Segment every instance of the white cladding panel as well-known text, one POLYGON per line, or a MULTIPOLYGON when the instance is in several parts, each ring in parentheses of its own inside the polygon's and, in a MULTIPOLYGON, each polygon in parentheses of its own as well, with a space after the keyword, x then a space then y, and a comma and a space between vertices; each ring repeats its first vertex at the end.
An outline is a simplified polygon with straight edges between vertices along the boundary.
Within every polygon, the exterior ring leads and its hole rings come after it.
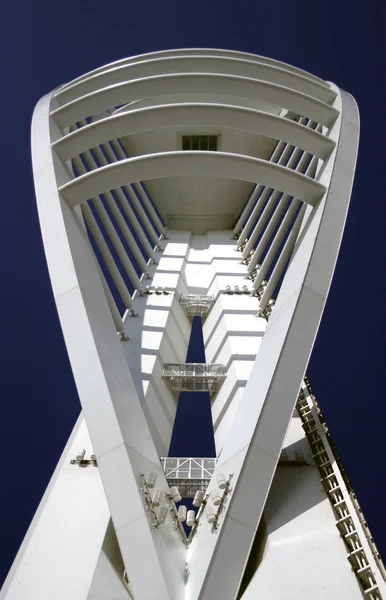
POLYGON ((86 458, 89 458, 93 451, 84 417, 80 416, 51 481, 43 498, 3 589, 4 598, 8 600, 67 600, 71 598, 75 600, 85 600, 92 580, 109 520, 110 514, 98 468, 93 466, 83 467, 69 463, 81 450, 86 449, 86 458))
POLYGON ((346 556, 347 552, 337 529, 329 501, 320 482, 320 476, 316 467, 282 467, 278 466, 266 504, 264 514, 268 535, 261 561, 241 600, 256 600, 260 598, 267 600, 307 600, 311 598, 315 600, 337 599, 348 600, 362 600, 363 596, 346 556))
MULTIPOLYGON (((251 192, 252 184, 208 177, 184 177, 182 178, 170 178, 148 182, 147 186, 159 209, 170 229, 188 229, 195 233, 204 233, 209 230, 219 230, 230 229, 251 192)), ((182 134, 207 134, 218 136, 218 150, 258 157, 269 158, 276 144, 275 140, 237 130, 210 128, 199 128, 192 126, 184 130, 173 128, 155 130, 127 137, 123 141, 130 157, 151 153, 172 151, 182 149, 182 134)))

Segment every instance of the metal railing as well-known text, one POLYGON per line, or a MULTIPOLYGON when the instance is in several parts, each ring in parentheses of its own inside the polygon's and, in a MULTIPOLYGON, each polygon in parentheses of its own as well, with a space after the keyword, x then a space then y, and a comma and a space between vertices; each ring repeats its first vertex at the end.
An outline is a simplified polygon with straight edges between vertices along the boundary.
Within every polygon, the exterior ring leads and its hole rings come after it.
POLYGON ((183 498, 194 498, 197 491, 206 491, 207 487, 215 469, 217 460, 216 458, 198 458, 182 457, 177 458, 161 457, 161 462, 167 479, 170 486, 174 485, 178 487, 180 494, 183 498))
POLYGON ((170 388, 174 393, 178 393, 182 391, 193 391, 208 392, 212 395, 217 394, 226 376, 226 370, 224 365, 213 363, 169 363, 164 366, 162 376, 167 382, 170 388))
POLYGON ((215 302, 213 295, 182 295, 180 299, 180 303, 186 312, 189 317, 199 316, 203 319, 206 318, 215 302))

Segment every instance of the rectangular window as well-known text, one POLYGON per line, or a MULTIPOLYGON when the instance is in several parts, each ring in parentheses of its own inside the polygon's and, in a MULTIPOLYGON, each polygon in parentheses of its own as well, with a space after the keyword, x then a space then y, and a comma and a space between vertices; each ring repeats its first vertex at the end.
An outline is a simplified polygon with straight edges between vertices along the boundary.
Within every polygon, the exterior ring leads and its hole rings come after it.
POLYGON ((217 144, 218 136, 214 135, 182 135, 182 150, 185 151, 191 150, 198 151, 198 150, 205 151, 217 151, 217 144))

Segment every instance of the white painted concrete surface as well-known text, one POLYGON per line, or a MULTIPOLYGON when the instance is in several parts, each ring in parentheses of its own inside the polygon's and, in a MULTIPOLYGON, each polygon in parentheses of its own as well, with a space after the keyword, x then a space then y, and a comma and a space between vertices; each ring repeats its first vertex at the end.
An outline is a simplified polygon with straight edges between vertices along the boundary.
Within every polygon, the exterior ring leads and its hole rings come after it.
MULTIPOLYGON (((37 202, 52 285, 63 332, 90 437, 82 421, 51 484, 4 589, 3 600, 106 600, 130 597, 122 578, 126 571, 135 600, 235 600, 262 514, 268 531, 261 561, 242 597, 246 599, 339 598, 353 600, 362 596, 334 522, 334 517, 294 407, 321 318, 340 245, 355 169, 359 124, 355 100, 334 85, 283 63, 237 52, 189 49, 156 53, 119 61, 78 78, 39 101, 33 120, 33 160, 37 202), (203 517, 191 545, 186 549, 169 513, 165 524, 152 528, 142 489, 142 474, 157 473, 157 490, 170 491, 158 457, 168 455, 177 402, 162 378, 164 363, 185 361, 191 325, 178 300, 182 294, 213 295, 215 303, 203 327, 206 361, 225 364, 227 377, 211 408, 219 464, 207 491, 215 488, 217 472, 232 476, 230 492, 216 530, 203 517), (123 304, 137 314, 125 313, 122 321, 87 237, 82 214, 90 221, 94 208, 102 215, 107 234, 95 220, 93 235, 110 248, 109 259, 123 304), (293 227, 282 247, 272 242, 278 221, 271 221, 279 191, 295 198, 293 207, 307 205, 293 227), (218 152, 182 152, 181 143, 183 135, 218 135, 218 152), (241 291, 244 285, 262 295, 263 278, 269 278, 262 304, 269 306, 276 282, 282 274, 284 279, 268 322, 258 311, 259 297, 241 291), (82 469, 67 462, 80 442, 94 448, 99 466, 82 469), (264 247, 276 269, 260 271, 256 260, 246 264, 265 227, 264 247), (276 468, 283 445, 290 461, 300 450, 308 466, 276 468), (98 194, 108 192, 107 205, 114 203, 113 189, 125 220, 108 217, 98 194), (86 151, 86 173, 77 178, 72 175, 70 159, 86 151), (129 261, 120 233, 133 245, 137 236, 147 255, 146 259, 138 245, 129 261), (305 163, 315 156, 306 176, 295 171, 298 158, 305 163), (137 197, 131 184, 149 180, 150 198, 139 185, 137 197), (73 133, 74 122, 91 117, 93 122, 73 133), (149 279, 134 272, 135 259, 149 279), (98 166, 89 152, 97 144, 98 166), (112 248, 118 249, 125 273, 112 248), (269 210, 262 210, 272 191, 269 210), (155 207, 169 228, 167 232, 155 207)), ((370 600, 382 599, 385 587, 376 562, 368 558, 379 588, 366 591, 370 600)), ((360 543, 370 551, 363 532, 360 543)))

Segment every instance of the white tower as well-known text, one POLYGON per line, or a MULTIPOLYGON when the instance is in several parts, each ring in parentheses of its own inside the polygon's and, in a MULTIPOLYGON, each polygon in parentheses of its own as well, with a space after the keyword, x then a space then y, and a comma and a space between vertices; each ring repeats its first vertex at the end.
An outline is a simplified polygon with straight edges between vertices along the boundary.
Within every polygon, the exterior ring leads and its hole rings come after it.
POLYGON ((308 383, 304 376, 332 277, 346 217, 355 168, 359 128, 358 110, 352 97, 332 84, 291 66, 254 55, 211 49, 188 49, 137 56, 102 67, 54 90, 38 102, 32 123, 32 151, 37 202, 48 265, 57 309, 83 410, 4 586, 2 598, 9 600, 256 600, 386 599, 383 568, 308 383), (194 328, 204 343, 189 344, 193 317, 194 328))

